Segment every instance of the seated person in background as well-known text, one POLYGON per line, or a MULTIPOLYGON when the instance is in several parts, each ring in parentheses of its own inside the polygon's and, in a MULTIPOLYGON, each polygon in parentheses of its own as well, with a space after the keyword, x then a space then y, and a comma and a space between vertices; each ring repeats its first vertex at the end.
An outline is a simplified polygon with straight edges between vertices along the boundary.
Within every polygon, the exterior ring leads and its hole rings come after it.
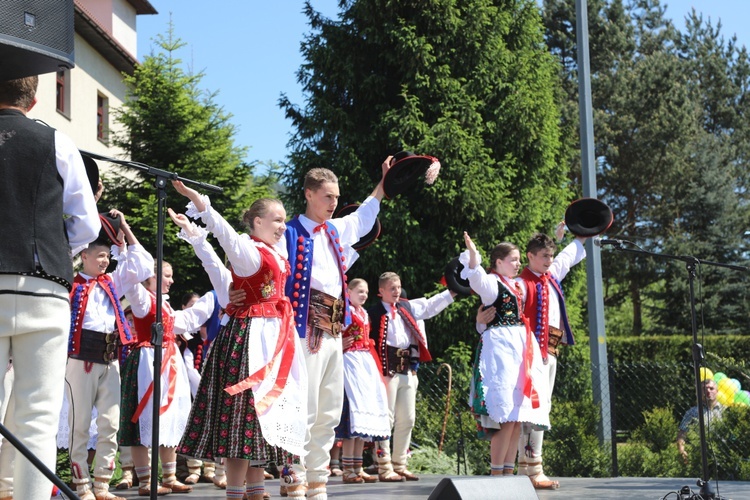
MULTIPOLYGON (((704 405, 703 407, 706 425, 710 425, 712 420, 721 418, 724 407, 717 400, 718 391, 716 382, 712 379, 707 379, 702 382, 702 393, 704 405)), ((684 463, 688 464, 688 455, 685 446, 688 429, 697 422, 699 415, 697 405, 690 408, 684 415, 679 427, 677 438, 677 446, 684 463)))

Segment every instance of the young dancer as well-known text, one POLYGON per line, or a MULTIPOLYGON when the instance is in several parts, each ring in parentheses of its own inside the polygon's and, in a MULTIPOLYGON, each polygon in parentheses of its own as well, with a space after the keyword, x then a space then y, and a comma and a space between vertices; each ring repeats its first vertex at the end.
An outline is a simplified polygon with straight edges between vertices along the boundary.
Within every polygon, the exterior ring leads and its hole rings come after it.
POLYGON ((180 450, 184 455, 209 458, 224 457, 227 470, 227 498, 240 499, 246 494, 250 500, 261 500, 263 496, 264 465, 276 458, 275 446, 295 455, 303 455, 307 412, 307 376, 300 342, 293 328, 292 307, 284 293, 284 285, 289 273, 289 263, 275 246, 282 238, 285 228, 286 213, 280 201, 264 198, 253 203, 242 218, 251 235, 240 235, 211 207, 209 199, 175 180, 174 187, 189 199, 188 215, 199 216, 223 247, 231 263, 234 287, 245 290, 248 298, 243 306, 227 306, 228 322, 213 342, 212 351, 207 361, 180 450))
POLYGON ((81 499, 111 500, 120 498, 109 493, 109 484, 114 470, 120 409, 120 384, 119 355, 121 346, 135 342, 135 334, 131 332, 120 303, 119 297, 153 274, 154 259, 138 242, 121 212, 112 209, 106 217, 102 217, 103 230, 99 238, 81 252, 82 271, 76 275, 71 293, 71 322, 68 358, 66 369, 66 394, 69 405, 68 419, 70 460, 74 484, 81 499), (93 486, 90 479, 87 460, 92 411, 95 407, 97 412, 96 423, 97 432, 94 479, 93 486), (114 257, 119 262, 113 273, 105 273, 110 261, 110 244, 114 244, 114 257), (124 237, 114 233, 118 225, 124 237))
MULTIPOLYGON (((157 488, 158 494, 191 492, 193 487, 179 482, 176 477, 176 448, 185 429, 191 404, 190 386, 184 362, 175 343, 175 335, 182 334, 196 329, 206 321, 213 311, 213 298, 210 294, 204 295, 191 309, 174 311, 168 303, 168 293, 173 281, 173 267, 164 261, 162 269, 162 315, 163 331, 161 385, 163 389, 160 402, 159 455, 162 462, 163 485, 157 488)), ((152 276, 143 284, 132 288, 126 295, 133 311, 138 343, 128 356, 122 368, 122 401, 118 441, 121 446, 130 446, 136 473, 140 482, 138 495, 149 495, 151 476, 148 447, 152 442, 153 368, 154 349, 151 343, 151 329, 156 317, 156 278, 152 276)))
POLYGON ((342 333, 343 340, 344 382, 345 390, 344 401, 340 424, 336 429, 337 438, 343 438, 342 453, 343 483, 377 482, 377 478, 367 474, 362 470, 364 441, 388 440, 390 432, 388 414, 388 402, 385 385, 376 362, 377 357, 370 335, 369 317, 363 306, 368 296, 368 286, 365 280, 358 278, 350 281, 348 286, 352 318, 352 322, 342 333))
POLYGON ((381 441, 382 450, 378 450, 378 479, 383 482, 418 481, 418 477, 407 469, 407 454, 416 417, 415 408, 418 382, 417 373, 419 363, 432 360, 424 332, 419 328, 418 321, 430 318, 438 314, 453 301, 456 293, 448 289, 430 298, 401 300, 401 279, 395 272, 384 272, 379 279, 380 302, 368 310, 371 324, 371 337, 375 342, 375 348, 387 388, 389 411, 389 427, 393 432, 393 454, 388 440, 381 441))
MULTIPOLYGON (((565 308, 565 302, 560 282, 574 265, 578 264, 585 256, 584 242, 588 238, 578 236, 556 256, 554 254, 557 247, 553 240, 545 234, 538 233, 531 237, 526 249, 528 264, 517 280, 520 284, 524 306, 524 313, 539 344, 543 362, 543 366, 551 394, 554 389, 557 363, 557 350, 560 344, 572 345, 574 340, 565 308)), ((531 426, 524 424, 518 445, 518 473, 528 475, 536 489, 559 489, 559 481, 550 480, 543 472, 542 455, 543 430, 536 430, 531 426)), ((561 233, 558 225, 558 240, 561 233)))
POLYGON ((499 243, 490 254, 490 274, 486 273, 481 266, 481 258, 474 243, 465 231, 464 238, 467 250, 458 259, 464 266, 460 277, 468 279, 471 287, 480 297, 484 305, 495 309, 494 317, 489 320, 483 332, 476 356, 470 392, 470 404, 482 437, 491 435, 491 475, 513 475, 517 446, 522 422, 549 429, 549 389, 543 371, 540 349, 523 315, 520 286, 514 279, 521 266, 519 249, 511 243, 499 243))
MULTIPOLYGON (((327 498, 326 484, 329 474, 330 451, 335 439, 335 429, 340 419, 343 400, 343 370, 341 329, 350 323, 348 295, 346 289, 346 273, 356 258, 356 251, 351 247, 371 230, 376 220, 384 194, 382 178, 371 194, 354 213, 341 218, 331 219, 337 207, 339 196, 338 179, 331 170, 316 167, 307 173, 304 184, 304 193, 307 204, 306 211, 288 222, 282 245, 285 245, 292 269, 292 275, 286 286, 286 294, 291 301, 294 311, 294 326, 302 341, 309 379, 308 390, 308 425, 305 448, 308 453, 300 464, 294 464, 293 473, 286 475, 282 493, 297 498, 307 495, 310 499, 323 500, 327 498)), ((388 156, 381 166, 383 177, 390 168, 392 157, 388 156)))

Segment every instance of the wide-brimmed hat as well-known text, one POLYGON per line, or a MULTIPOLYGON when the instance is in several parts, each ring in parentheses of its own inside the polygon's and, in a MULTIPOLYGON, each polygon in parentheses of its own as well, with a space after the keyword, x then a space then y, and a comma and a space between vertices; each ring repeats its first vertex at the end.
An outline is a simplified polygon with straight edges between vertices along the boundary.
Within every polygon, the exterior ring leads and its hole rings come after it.
POLYGON ((96 194, 98 190, 98 184, 100 179, 98 166, 95 160, 89 156, 83 154, 82 156, 84 165, 86 170, 87 177, 91 187, 94 194, 96 194))
POLYGON ((592 237, 603 233, 613 224, 613 214, 610 208, 606 204, 599 200, 594 198, 582 198, 571 203, 565 213, 565 223, 569 231, 576 236, 585 237, 592 237))
MULTIPOLYGON (((381 233, 382 227, 378 218, 376 216, 376 219, 371 230, 352 246, 353 249, 358 251, 370 245, 378 238, 381 233)), ((346 205, 337 211, 333 218, 339 218, 350 214, 357 210, 360 205, 355 203, 346 205)))
POLYGON ((470 296, 472 293, 468 279, 461 278, 460 274, 464 267, 462 263, 460 262, 458 257, 455 257, 447 264, 444 273, 444 277, 445 283, 448 289, 462 296, 470 296))
POLYGON ((99 213, 99 217, 101 222, 101 230, 99 235, 99 239, 111 241, 114 245, 120 246, 123 244, 123 240, 119 237, 120 233, 122 219, 120 217, 114 218, 110 216, 108 212, 99 213))
POLYGON ((386 174, 383 183, 384 192, 387 198, 392 198, 409 190, 418 180, 424 174, 426 184, 432 184, 437 177, 440 167, 440 162, 436 157, 416 155, 409 151, 401 151, 393 156, 394 162, 386 174))

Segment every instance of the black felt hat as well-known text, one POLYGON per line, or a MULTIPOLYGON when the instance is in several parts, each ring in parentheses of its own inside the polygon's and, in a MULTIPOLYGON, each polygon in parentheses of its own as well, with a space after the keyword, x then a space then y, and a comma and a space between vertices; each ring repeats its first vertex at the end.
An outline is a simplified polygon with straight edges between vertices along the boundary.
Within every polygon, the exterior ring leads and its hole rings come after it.
POLYGON ((416 155, 409 151, 401 151, 393 156, 394 162, 385 175, 383 187, 387 198, 392 198, 409 190, 418 180, 421 176, 425 175, 425 183, 432 184, 437 177, 440 167, 440 162, 436 157, 416 155))
POLYGON ((83 161, 85 167, 88 180, 92 189, 92 192, 96 195, 98 188, 99 179, 100 179, 98 166, 95 160, 89 156, 85 155, 82 155, 83 161))
POLYGON ((463 296, 470 296, 472 293, 468 279, 461 278, 460 274, 464 267, 460 262, 458 257, 454 257, 447 265, 445 269, 444 276, 445 283, 449 290, 463 296))
MULTIPOLYGON (((358 251, 370 245, 378 238, 381 233, 382 227, 378 218, 377 217, 371 230, 351 247, 358 251)), ((357 210, 360 205, 358 204, 348 204, 343 207, 335 214, 334 218, 340 218, 350 214, 357 210)))
POLYGON ((102 227, 98 238, 105 241, 107 240, 111 241, 114 245, 120 246, 123 244, 123 240, 119 238, 122 220, 122 217, 112 218, 107 211, 99 214, 102 227))
POLYGON ((599 200, 594 198, 582 198, 571 203, 565 213, 565 223, 569 231, 576 236, 585 237, 592 237, 603 233, 613 224, 613 214, 610 208, 606 204, 599 200))

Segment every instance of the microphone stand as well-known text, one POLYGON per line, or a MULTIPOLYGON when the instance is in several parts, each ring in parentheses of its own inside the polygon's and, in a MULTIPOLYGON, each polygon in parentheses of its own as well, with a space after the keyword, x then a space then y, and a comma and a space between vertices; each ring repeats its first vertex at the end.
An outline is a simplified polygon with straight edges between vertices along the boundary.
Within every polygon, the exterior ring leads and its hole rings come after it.
POLYGON ((174 173, 152 167, 142 163, 117 159, 82 150, 80 150, 81 155, 90 157, 96 160, 101 160, 138 170, 144 174, 155 178, 155 186, 157 190, 157 237, 156 260, 157 264, 156 273, 156 318, 151 331, 151 344, 154 348, 152 410, 151 473, 150 496, 151 500, 156 500, 158 487, 159 437, 159 427, 161 392, 162 347, 163 343, 162 296, 163 240, 164 242, 166 194, 167 180, 179 180, 185 183, 191 184, 212 192, 221 193, 223 189, 213 185, 181 177, 174 173))
POLYGON ((684 261, 688 272, 692 339, 692 353, 698 413, 701 459, 701 476, 696 483, 700 488, 699 493, 691 498, 699 498, 705 500, 717 498, 709 481, 706 434, 705 429, 702 381, 700 375, 700 366, 704 358, 703 346, 698 342, 697 329, 697 318, 695 306, 695 296, 694 287, 695 273, 697 265, 702 264, 746 272, 750 271, 747 267, 702 260, 691 256, 682 256, 651 252, 642 249, 635 244, 626 240, 613 240, 612 245, 616 250, 627 253, 650 256, 657 258, 684 261), (624 247, 625 242, 635 248, 624 247))

